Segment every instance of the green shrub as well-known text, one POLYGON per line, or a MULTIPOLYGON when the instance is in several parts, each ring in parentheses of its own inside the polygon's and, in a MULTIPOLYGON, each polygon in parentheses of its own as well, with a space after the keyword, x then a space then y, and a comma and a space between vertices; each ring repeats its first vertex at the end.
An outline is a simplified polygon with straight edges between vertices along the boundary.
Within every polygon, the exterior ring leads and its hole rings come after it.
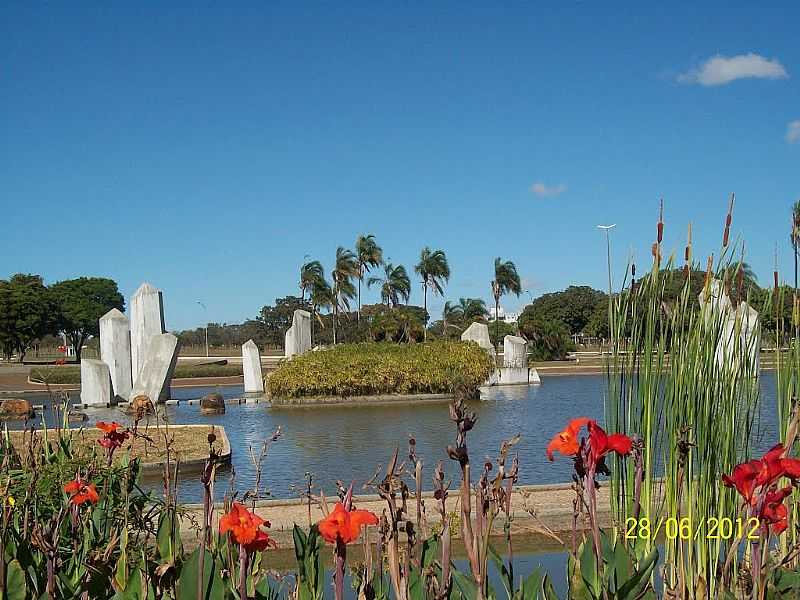
POLYGON ((486 381, 493 366, 488 354, 472 342, 433 341, 428 343, 407 345, 387 343, 342 344, 329 349, 304 354, 282 363, 266 382, 271 396, 282 397, 373 395, 381 394, 448 393, 456 380, 474 390, 486 381))

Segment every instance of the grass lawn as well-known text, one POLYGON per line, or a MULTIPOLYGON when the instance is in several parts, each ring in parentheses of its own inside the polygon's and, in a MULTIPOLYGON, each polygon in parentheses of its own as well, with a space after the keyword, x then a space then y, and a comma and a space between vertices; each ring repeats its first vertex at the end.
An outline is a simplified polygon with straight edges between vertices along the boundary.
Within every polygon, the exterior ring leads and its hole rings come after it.
MULTIPOLYGON (((166 460, 167 441, 171 441, 171 460, 189 461, 206 459, 209 448, 207 437, 213 428, 209 425, 177 425, 154 427, 145 427, 140 424, 136 437, 128 439, 121 449, 116 452, 115 459, 121 458, 127 449, 131 449, 131 457, 140 458, 144 465, 154 465, 162 463, 166 460)), ((62 435, 72 437, 73 447, 80 452, 90 453, 94 451, 101 455, 106 451, 96 443, 103 436, 103 432, 92 426, 79 429, 62 430, 62 435)), ((12 445, 22 454, 26 453, 31 444, 32 436, 30 431, 13 431, 9 433, 12 445)), ((214 429, 218 438, 215 444, 217 451, 222 451, 222 437, 219 426, 214 429)), ((47 439, 52 443, 58 439, 58 431, 50 429, 47 433, 47 439)), ((39 445, 43 433, 37 429, 33 434, 34 443, 39 445)))
MULTIPOLYGON (((186 365, 178 364, 175 370, 174 378, 196 378, 219 377, 241 376, 243 372, 241 364, 216 365, 212 364, 202 365, 186 365)), ((80 384, 80 366, 59 366, 37 367, 30 370, 30 381, 53 384, 80 384)))

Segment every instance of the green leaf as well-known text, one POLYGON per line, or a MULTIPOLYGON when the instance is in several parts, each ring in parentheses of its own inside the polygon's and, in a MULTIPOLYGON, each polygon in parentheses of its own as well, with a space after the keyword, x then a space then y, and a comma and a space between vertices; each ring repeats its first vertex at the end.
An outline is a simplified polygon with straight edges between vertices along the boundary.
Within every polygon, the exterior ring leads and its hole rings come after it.
POLYGON ((176 561, 176 557, 180 556, 181 552, 180 527, 179 521, 176 517, 174 509, 169 508, 162 510, 159 519, 156 541, 157 541, 158 554, 162 562, 168 562, 173 565, 176 561))
POLYGON ((455 565, 452 572, 453 581, 465 600, 475 600, 477 595, 477 587, 473 579, 455 568, 455 565))
POLYGON ((654 548, 650 554, 638 566, 635 573, 620 587, 617 596, 618 600, 624 600, 628 598, 636 598, 648 581, 658 559, 658 551, 654 548))
POLYGON ((192 553, 182 565, 178 581, 178 587, 177 600, 223 600, 225 592, 225 584, 213 554, 209 551, 205 550, 202 588, 204 592, 202 599, 198 599, 198 584, 200 547, 192 553))
POLYGON ((17 560, 13 560, 6 566, 6 600, 24 600, 27 596, 27 584, 24 572, 20 564, 17 560))
POLYGON ((513 576, 507 567, 503 559, 496 550, 493 545, 489 544, 488 548, 489 556, 494 563, 500 575, 500 578, 509 600, 513 597, 514 584, 513 580, 513 576))
POLYGON ((112 600, 142 600, 142 574, 140 568, 135 568, 127 580, 127 584, 124 589, 120 589, 112 598, 112 600))

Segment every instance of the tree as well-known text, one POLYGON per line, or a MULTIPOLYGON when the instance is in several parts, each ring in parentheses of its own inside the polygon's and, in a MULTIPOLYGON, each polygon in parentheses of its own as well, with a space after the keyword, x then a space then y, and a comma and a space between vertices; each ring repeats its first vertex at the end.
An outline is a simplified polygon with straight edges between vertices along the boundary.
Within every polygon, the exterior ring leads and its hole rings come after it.
POLYGON ((474 321, 479 320, 484 320, 489 316, 489 312, 486 307, 486 303, 483 299, 475 298, 459 298, 459 306, 464 324, 469 324, 474 321))
POLYGON ((336 253, 335 265, 332 271, 333 329, 333 343, 337 344, 337 322, 340 309, 349 310, 349 302, 356 296, 356 289, 352 282, 353 278, 358 276, 358 268, 357 259, 353 252, 343 247, 338 247, 336 253))
POLYGON ((445 338, 449 337, 449 329, 454 329, 459 326, 456 324, 463 322, 463 310, 461 306, 457 304, 453 304, 449 301, 447 301, 444 306, 442 315, 441 328, 441 335, 445 338))
POLYGON ((405 268, 401 265, 395 266, 390 263, 384 265, 384 273, 383 277, 370 277, 367 283, 368 287, 375 284, 380 284, 381 300, 386 303, 387 307, 397 306, 402 298, 407 304, 409 299, 411 290, 410 280, 405 268))
POLYGON ((318 261, 314 260, 305 263, 301 266, 299 286, 301 291, 301 299, 305 300, 306 292, 310 292, 317 281, 324 280, 324 270, 322 264, 318 261))
POLYGON ((324 323, 321 317, 320 310, 325 309, 331 310, 333 303, 333 294, 331 286, 323 277, 315 281, 311 288, 310 295, 312 318, 311 326, 312 344, 314 340, 313 328, 313 321, 317 320, 320 325, 324 327, 324 323))
POLYGON ((125 303, 116 282, 108 278, 82 277, 56 283, 49 288, 56 307, 58 328, 64 332, 75 351, 77 361, 81 360, 81 350, 88 337, 99 335, 99 319, 110 310, 115 308, 124 311, 125 303))
POLYGON ((499 303, 502 296, 509 293, 514 293, 518 298, 521 292, 521 282, 515 264, 511 261, 507 261, 503 262, 500 257, 496 257, 494 266, 495 272, 494 280, 491 283, 492 292, 495 300, 495 324, 496 336, 499 335, 499 303))
POLYGON ((275 306, 265 305, 261 310, 256 319, 263 326, 266 337, 271 343, 282 348, 285 342, 284 336, 286 331, 291 326, 295 309, 308 310, 310 307, 308 302, 299 297, 293 296, 288 296, 275 299, 275 306))
POLYGON ((606 293, 587 286, 570 286, 562 291, 544 294, 536 299, 524 309, 518 320, 521 324, 533 318, 537 318, 547 321, 558 321, 563 323, 571 335, 584 333, 586 327, 596 310, 604 310, 606 321, 608 317, 608 297, 606 293))
MULTIPOLYGON (((448 282, 450 277, 450 270, 444 250, 431 251, 430 247, 424 247, 421 252, 419 262, 415 267, 415 272, 420 275, 423 288, 424 300, 423 307, 425 311, 425 319, 424 324, 427 325, 428 318, 427 307, 427 294, 429 287, 434 294, 443 295, 442 281, 448 282)), ((427 326, 424 333, 424 339, 427 339, 427 326)))
POLYGON ((25 353, 37 339, 51 333, 56 334, 56 311, 49 292, 40 276, 27 274, 15 274, 7 281, 0 281, 0 345, 5 356, 10 357, 14 352, 18 352, 20 362, 24 360, 25 353))
POLYGON ((355 250, 357 267, 358 271, 357 275, 358 283, 358 302, 357 321, 360 321, 361 307, 361 286, 364 276, 373 268, 377 267, 383 263, 383 256, 382 249, 377 245, 374 235, 370 234, 368 235, 359 235, 356 241, 355 250))
POLYGON ((424 339, 424 327, 422 319, 424 315, 417 307, 402 306, 392 310, 386 307, 372 316, 369 329, 372 341, 390 341, 400 343, 418 342, 424 339))

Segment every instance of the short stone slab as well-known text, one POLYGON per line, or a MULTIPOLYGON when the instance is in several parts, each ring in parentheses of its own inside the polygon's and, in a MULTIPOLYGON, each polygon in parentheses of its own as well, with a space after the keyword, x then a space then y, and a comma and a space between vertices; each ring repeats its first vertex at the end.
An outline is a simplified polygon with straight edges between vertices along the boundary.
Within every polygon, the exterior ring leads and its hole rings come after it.
POLYGON ((245 393, 264 393, 264 383, 261 365, 261 359, 258 347, 254 341, 250 339, 242 345, 243 375, 245 393))
POLYGON ((413 403, 450 402, 453 398, 452 394, 382 394, 384 395, 339 397, 340 396, 315 397, 285 398, 270 397, 271 408, 290 408, 316 406, 370 406, 379 405, 413 403))
POLYGON ((86 359, 81 359, 81 384, 80 397, 83 404, 88 407, 108 407, 114 399, 110 371, 108 365, 104 362, 100 360, 86 359))
POLYGON ((462 333, 461 338, 462 341, 474 341, 482 348, 483 348, 493 356, 495 355, 495 351, 490 339, 488 325, 485 323, 474 322, 462 333))
POLYGON ((293 320, 292 325, 287 331, 285 337, 285 357, 290 358, 295 355, 300 355, 310 350, 312 345, 311 336, 311 314, 307 311, 298 309, 293 312, 293 320))

